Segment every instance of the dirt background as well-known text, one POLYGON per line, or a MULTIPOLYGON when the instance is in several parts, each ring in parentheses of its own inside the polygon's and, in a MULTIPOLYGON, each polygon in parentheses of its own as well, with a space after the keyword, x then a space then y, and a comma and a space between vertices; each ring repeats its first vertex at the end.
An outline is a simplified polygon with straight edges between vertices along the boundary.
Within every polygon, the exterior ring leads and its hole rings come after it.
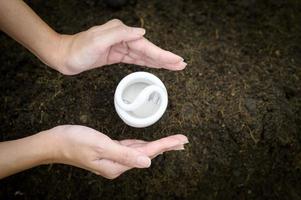
POLYGON ((12 176, 0 181, 0 199, 301 199, 301 47, 301 3, 297 0, 273 0, 199 1, 185 0, 152 1, 132 0, 120 9, 110 9, 102 1, 92 0, 75 1, 69 0, 32 0, 28 3, 43 19, 59 32, 69 34, 84 30, 94 25, 101 24, 113 18, 119 18, 129 25, 142 26, 147 30, 146 37, 160 46, 183 56, 188 63, 187 69, 180 72, 150 69, 121 64, 90 71, 77 76, 64 76, 48 68, 26 50, 4 34, 0 33, 1 52, 0 57, 0 122, 0 141, 16 139, 62 124, 78 124, 90 126, 116 139, 135 138, 151 140, 172 134, 181 133, 187 135, 190 141, 185 151, 168 153, 155 159, 150 170, 133 170, 112 181, 105 179, 86 171, 73 167, 61 165, 40 166, 12 176), (159 122, 149 128, 137 129, 125 125, 119 118, 114 110, 113 99, 114 91, 119 81, 128 74, 141 69, 155 74, 165 83, 169 94, 169 105, 167 111, 159 122))

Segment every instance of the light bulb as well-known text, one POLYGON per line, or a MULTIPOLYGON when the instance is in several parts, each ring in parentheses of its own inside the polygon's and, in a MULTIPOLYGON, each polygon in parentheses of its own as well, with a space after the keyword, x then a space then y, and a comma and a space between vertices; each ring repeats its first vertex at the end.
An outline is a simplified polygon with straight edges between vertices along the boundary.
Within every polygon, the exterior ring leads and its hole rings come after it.
POLYGON ((154 75, 146 72, 135 72, 123 78, 118 85, 115 92, 114 101, 116 111, 122 120, 127 124, 133 127, 141 128, 149 126, 153 124, 161 118, 165 111, 167 107, 168 101, 168 97, 166 89, 164 85, 160 79, 154 75))

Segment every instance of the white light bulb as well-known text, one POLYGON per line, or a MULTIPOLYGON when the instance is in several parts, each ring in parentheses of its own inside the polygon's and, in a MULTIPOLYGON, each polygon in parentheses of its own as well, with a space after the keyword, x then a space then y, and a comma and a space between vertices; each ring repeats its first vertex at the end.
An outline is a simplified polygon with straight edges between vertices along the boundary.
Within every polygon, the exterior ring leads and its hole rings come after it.
POLYGON ((115 92, 114 101, 116 111, 122 120, 127 124, 133 127, 141 128, 149 126, 153 124, 161 118, 165 111, 167 107, 168 101, 168 97, 166 89, 164 85, 160 79, 154 75, 146 72, 135 72, 123 78, 118 85, 115 92))

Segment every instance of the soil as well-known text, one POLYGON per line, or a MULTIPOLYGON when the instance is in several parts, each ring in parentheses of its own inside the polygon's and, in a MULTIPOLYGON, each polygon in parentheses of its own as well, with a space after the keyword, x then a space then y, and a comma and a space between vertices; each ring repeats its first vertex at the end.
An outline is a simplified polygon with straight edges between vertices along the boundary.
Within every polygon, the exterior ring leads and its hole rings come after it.
POLYGON ((118 18, 128 25, 144 27, 147 31, 146 37, 158 45, 184 57, 188 65, 184 71, 174 72, 121 64, 89 71, 76 76, 64 76, 44 65, 28 51, 4 34, 0 33, 1 54, 0 59, 0 114, 0 140, 4 141, 24 137, 61 124, 82 124, 96 129, 115 139, 136 138, 150 140, 177 133, 187 134, 190 142, 185 151, 171 152, 158 157, 154 160, 150 169, 142 170, 131 170, 115 180, 108 180, 86 171, 66 165, 50 165, 37 167, 9 177, 0 181, 0 199, 301 199, 301 20, 301 3, 297 0, 276 0, 262 1, 258 0, 170 1, 155 1, 130 0, 128 4, 119 9, 108 8, 101 0, 88 0, 78 1, 32 0, 27 2, 40 16, 58 32, 70 34, 82 31, 94 25, 101 24, 113 18, 118 18), (139 129, 132 128, 124 124, 115 112, 113 101, 114 91, 119 81, 129 73, 141 70, 151 72, 159 77, 166 85, 169 95, 169 103, 167 111, 159 122, 147 128, 139 129))

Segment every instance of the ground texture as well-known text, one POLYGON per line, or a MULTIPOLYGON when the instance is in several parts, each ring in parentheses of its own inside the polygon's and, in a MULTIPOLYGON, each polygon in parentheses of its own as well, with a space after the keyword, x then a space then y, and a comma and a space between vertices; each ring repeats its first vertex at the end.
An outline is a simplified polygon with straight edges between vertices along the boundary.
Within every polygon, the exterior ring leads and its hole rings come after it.
POLYGON ((150 69, 121 64, 90 71, 74 77, 64 76, 48 68, 22 47, 1 32, 0 37, 1 52, 0 57, 0 122, 0 141, 20 138, 62 124, 79 124, 89 126, 105 133, 114 139, 135 138, 150 140, 177 133, 187 134, 190 142, 185 151, 168 153, 155 159, 150 170, 133 170, 112 181, 104 179, 84 170, 64 165, 54 165, 37 167, 4 179, 0 181, 0 199, 301 199, 301 29, 301 8, 300 1, 287 1, 277 0, 263 1, 257 0, 227 1, 223 0, 207 1, 176 0, 132 1, 121 9, 115 10, 107 7, 102 1, 92 0, 77 1, 67 0, 51 1, 33 0, 28 2, 34 10, 57 31, 63 33, 76 33, 97 24, 102 24, 113 18, 119 18, 129 25, 142 26, 147 30, 146 37, 160 46, 183 56, 188 63, 187 69, 180 72, 150 69), (169 105, 167 111, 161 120, 153 126, 143 129, 136 129, 126 126, 115 113, 113 102, 114 91, 119 81, 128 74, 140 70, 144 70, 155 74, 165 83, 169 94, 169 105))

